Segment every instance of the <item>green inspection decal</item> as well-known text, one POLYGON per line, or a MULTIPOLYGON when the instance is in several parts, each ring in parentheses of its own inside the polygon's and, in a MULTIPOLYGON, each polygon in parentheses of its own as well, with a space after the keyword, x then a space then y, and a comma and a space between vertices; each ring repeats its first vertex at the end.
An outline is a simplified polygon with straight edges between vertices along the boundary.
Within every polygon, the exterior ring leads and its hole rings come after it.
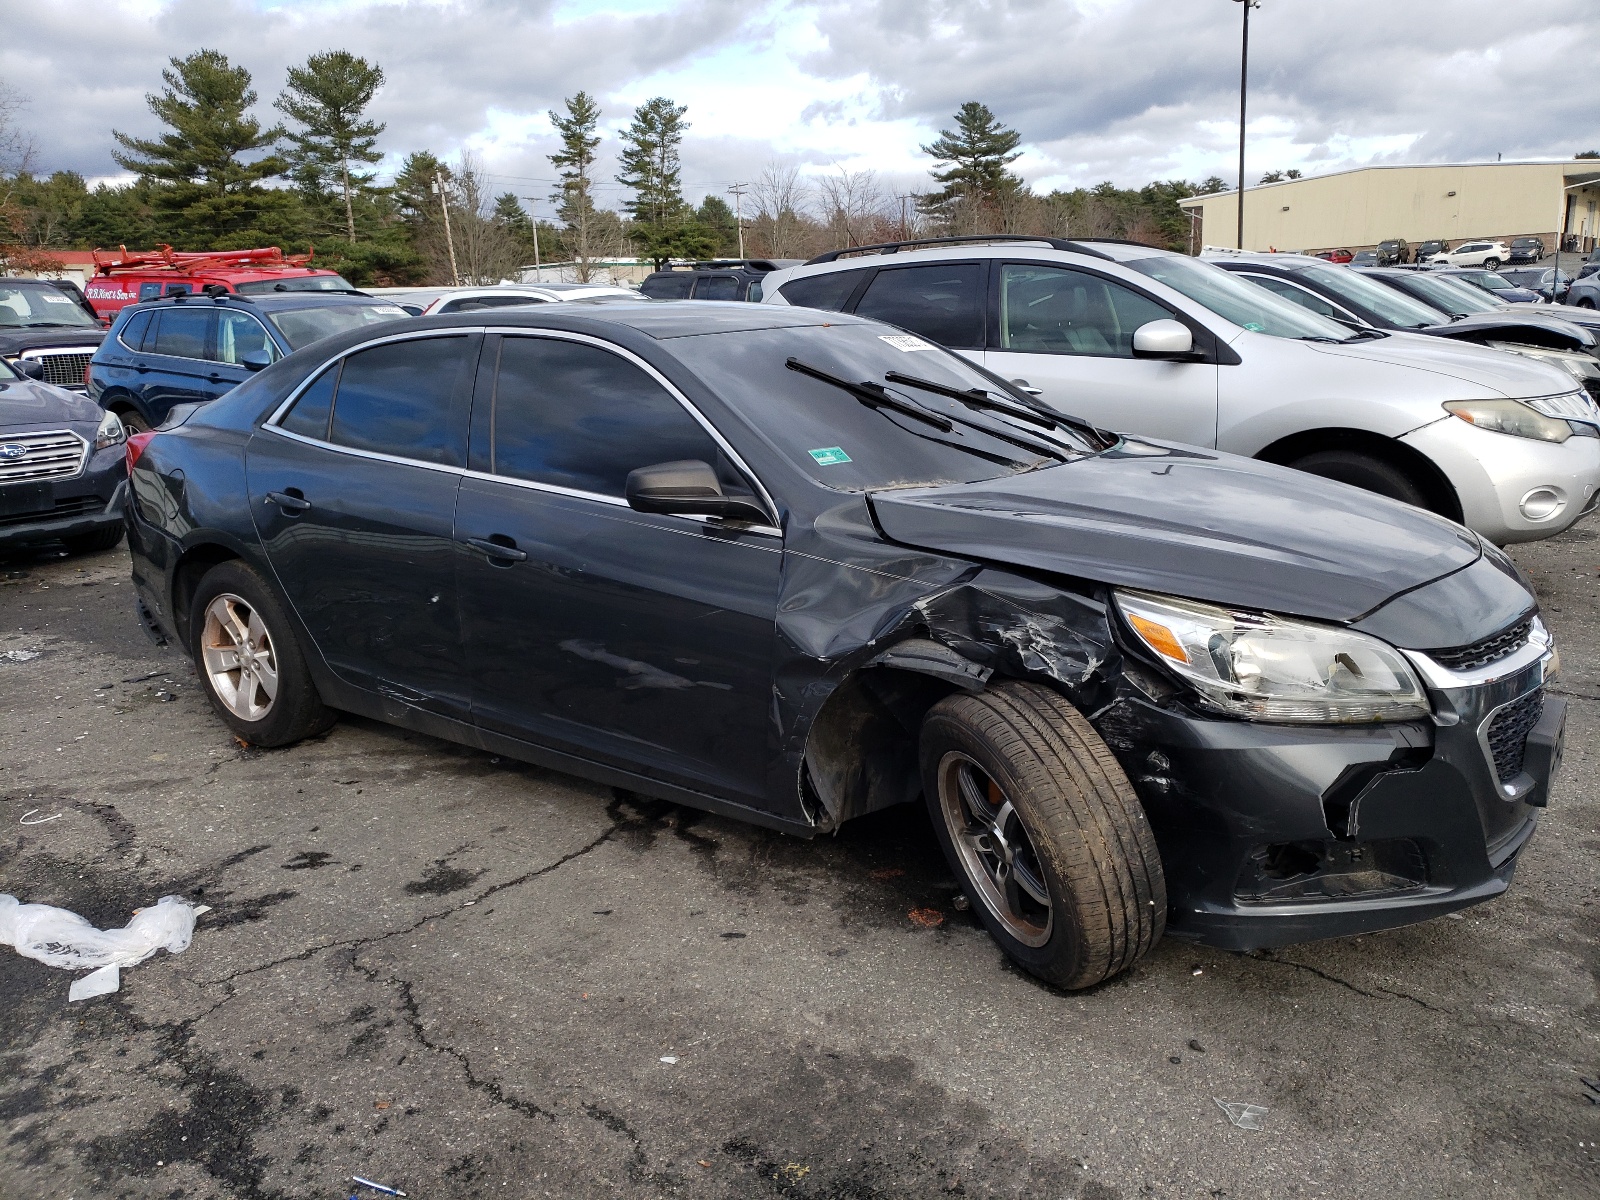
POLYGON ((809 454, 815 460, 817 464, 825 466, 852 462, 851 458, 839 447, 829 447, 809 450, 809 454))

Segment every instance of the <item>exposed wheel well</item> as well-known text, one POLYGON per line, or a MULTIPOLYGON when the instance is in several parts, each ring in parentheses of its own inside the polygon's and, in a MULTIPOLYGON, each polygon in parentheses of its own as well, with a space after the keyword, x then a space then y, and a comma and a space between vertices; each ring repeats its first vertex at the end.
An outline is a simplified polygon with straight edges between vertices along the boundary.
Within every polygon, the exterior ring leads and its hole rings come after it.
POLYGON ((1331 428, 1299 432, 1267 446, 1256 454, 1258 459, 1286 466, 1305 456, 1318 451, 1337 449, 1361 452, 1382 460, 1405 472, 1425 493, 1431 510, 1452 520, 1461 521, 1463 513, 1459 498, 1452 484, 1439 468, 1422 453, 1397 440, 1363 430, 1331 428))
POLYGON ((204 544, 187 551, 179 562, 174 573, 171 599, 173 620, 178 634, 184 645, 188 645, 189 631, 188 626, 191 602, 201 580, 208 571, 221 562, 237 559, 241 556, 227 547, 216 544, 204 544))

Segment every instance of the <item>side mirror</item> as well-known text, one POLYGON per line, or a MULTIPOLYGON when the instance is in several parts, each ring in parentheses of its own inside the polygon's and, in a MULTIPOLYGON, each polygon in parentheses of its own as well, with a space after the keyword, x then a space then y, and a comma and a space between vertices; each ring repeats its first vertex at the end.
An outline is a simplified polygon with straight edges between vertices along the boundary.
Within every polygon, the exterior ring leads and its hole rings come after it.
POLYGON ((1188 327, 1173 319, 1162 319, 1146 323, 1134 331, 1132 349, 1135 357, 1167 359, 1190 357, 1194 351, 1193 336, 1188 327))
POLYGON ((635 469, 629 473, 625 486, 625 496, 630 507, 637 512, 718 517, 767 523, 771 517, 747 499, 724 496, 713 468, 701 460, 678 460, 635 469))
POLYGON ((21 375, 25 378, 42 381, 45 377, 45 370, 43 364, 35 360, 19 358, 11 361, 11 366, 21 375))
POLYGON ((253 351, 243 354, 239 361, 239 365, 252 372, 257 372, 271 365, 272 359, 265 351, 253 351))

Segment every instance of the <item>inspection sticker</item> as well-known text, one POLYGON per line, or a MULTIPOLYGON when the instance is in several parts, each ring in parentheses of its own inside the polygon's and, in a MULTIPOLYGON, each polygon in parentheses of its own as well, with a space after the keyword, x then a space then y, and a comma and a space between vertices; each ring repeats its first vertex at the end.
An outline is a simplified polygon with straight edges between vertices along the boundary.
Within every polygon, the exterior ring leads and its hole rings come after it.
POLYGON ((898 335, 880 335, 879 339, 903 352, 910 352, 935 349, 934 345, 914 335, 902 334, 898 335))
POLYGON ((852 462, 851 458, 839 447, 817 448, 809 451, 810 456, 820 465, 824 466, 852 462))

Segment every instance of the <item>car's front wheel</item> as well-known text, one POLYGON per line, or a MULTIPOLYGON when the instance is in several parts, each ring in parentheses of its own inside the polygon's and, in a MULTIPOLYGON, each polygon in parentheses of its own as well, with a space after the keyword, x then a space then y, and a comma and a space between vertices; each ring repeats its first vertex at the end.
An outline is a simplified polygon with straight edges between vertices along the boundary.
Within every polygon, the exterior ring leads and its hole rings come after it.
POLYGON ((1497 270, 1501 265, 1501 260, 1496 257, 1491 256, 1483 261, 1482 266, 1486 269, 1492 271, 1497 270))
POLYGON ((254 745, 272 747, 290 744, 330 726, 336 717, 322 704, 286 614, 261 578, 241 562, 229 560, 211 569, 202 579, 190 605, 190 649, 198 673, 216 712, 239 737, 254 745))
POLYGON ((1422 508, 1432 509, 1427 494, 1410 475, 1392 463, 1370 454, 1346 450, 1326 450, 1305 456, 1289 464, 1293 468, 1325 478, 1344 483, 1422 508))
POLYGON ((926 795, 937 834, 951 864, 961 875, 980 919, 1008 955, 1026 971, 1068 990, 1091 986, 1124 971, 1153 946, 1164 930, 1167 904, 1164 877, 1155 841, 1139 800, 1114 757, 1085 719, 1059 694, 1036 684, 1006 683, 977 695, 956 695, 943 700, 927 713, 921 732, 921 763, 926 795))

